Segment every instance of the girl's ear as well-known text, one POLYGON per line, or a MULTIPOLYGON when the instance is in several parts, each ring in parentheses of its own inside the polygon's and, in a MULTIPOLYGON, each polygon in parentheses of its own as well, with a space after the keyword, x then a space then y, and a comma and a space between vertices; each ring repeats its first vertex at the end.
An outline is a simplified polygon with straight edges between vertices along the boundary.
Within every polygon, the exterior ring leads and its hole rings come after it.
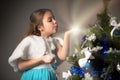
POLYGON ((41 33, 44 29, 45 28, 41 25, 40 26, 39 24, 38 29, 41 33))

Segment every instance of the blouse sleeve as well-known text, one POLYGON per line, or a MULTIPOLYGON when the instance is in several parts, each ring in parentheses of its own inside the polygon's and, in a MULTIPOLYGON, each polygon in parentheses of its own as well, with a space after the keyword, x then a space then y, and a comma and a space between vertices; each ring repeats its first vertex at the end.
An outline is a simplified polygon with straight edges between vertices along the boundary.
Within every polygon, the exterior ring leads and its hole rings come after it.
POLYGON ((18 70, 19 70, 17 65, 19 64, 17 62, 19 58, 21 58, 25 57, 25 56, 27 52, 28 47, 29 48, 30 43, 29 39, 31 38, 27 37, 25 38, 21 41, 13 52, 11 56, 9 57, 8 62, 10 65, 10 67, 11 65, 16 73, 18 70))

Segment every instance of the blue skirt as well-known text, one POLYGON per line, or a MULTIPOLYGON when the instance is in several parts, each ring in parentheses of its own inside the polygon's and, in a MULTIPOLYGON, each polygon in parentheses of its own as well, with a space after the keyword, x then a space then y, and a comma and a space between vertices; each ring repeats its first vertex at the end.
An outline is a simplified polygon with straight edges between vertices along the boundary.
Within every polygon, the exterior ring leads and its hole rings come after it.
POLYGON ((22 78, 21 76, 21 80, 57 80, 56 74, 51 70, 47 68, 42 68, 40 69, 31 69, 24 72, 23 73, 22 78))

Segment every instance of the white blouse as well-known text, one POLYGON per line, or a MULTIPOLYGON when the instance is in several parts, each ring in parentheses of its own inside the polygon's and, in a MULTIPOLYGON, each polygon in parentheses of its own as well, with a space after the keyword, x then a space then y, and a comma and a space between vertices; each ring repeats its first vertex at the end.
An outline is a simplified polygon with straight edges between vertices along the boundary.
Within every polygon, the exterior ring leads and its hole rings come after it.
MULTIPOLYGON (((48 41, 39 36, 33 35, 31 35, 25 38, 21 41, 13 52, 11 56, 9 57, 8 61, 9 63, 13 68, 15 72, 18 71, 17 62, 18 59, 20 58, 25 60, 29 59, 33 59, 38 58, 42 56, 46 53, 46 51, 50 52, 51 51, 47 49, 53 48, 50 50, 55 49, 55 46, 53 44, 53 38, 50 37, 49 41, 51 41, 52 46, 49 48, 46 47, 46 41, 48 41)), ((59 38, 55 38, 60 41, 60 42, 62 46, 62 39, 59 38)), ((43 66, 47 66, 45 65, 40 65, 43 66)))

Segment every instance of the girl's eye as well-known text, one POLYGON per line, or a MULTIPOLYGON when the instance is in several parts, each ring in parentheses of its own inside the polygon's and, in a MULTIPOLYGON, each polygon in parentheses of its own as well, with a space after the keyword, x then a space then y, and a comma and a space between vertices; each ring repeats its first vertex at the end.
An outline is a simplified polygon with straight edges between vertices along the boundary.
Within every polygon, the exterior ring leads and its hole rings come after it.
POLYGON ((49 21, 47 22, 52 22, 52 18, 51 18, 47 20, 49 21))

